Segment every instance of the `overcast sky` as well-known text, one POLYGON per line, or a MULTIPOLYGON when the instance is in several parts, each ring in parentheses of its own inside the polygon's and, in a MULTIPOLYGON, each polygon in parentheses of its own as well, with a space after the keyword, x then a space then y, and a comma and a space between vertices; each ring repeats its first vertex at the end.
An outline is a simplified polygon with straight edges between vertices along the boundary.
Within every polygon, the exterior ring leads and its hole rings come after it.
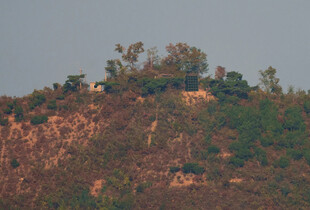
POLYGON ((258 84, 258 71, 267 69, 269 65, 277 69, 277 75, 285 91, 289 85, 306 90, 310 89, 310 0, 232 0, 110 0, 0 0, 0 95, 19 96, 29 94, 35 89, 42 89, 46 86, 51 87, 54 82, 64 83, 67 75, 78 74, 81 67, 87 75, 87 81, 98 81, 104 78, 104 68, 108 59, 120 57, 114 50, 116 42, 125 46, 138 41, 142 41, 146 49, 157 45, 161 55, 165 56, 165 46, 171 43, 184 42, 201 49, 206 53, 209 64, 209 73, 214 75, 214 68, 219 65, 224 66, 229 71, 237 71, 243 74, 245 79, 252 85, 258 84))

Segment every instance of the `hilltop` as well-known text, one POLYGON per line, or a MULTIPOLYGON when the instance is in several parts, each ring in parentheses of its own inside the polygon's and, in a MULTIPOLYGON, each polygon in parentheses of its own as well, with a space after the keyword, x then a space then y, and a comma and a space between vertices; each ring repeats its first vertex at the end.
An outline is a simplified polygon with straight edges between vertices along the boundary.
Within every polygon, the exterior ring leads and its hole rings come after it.
MULTIPOLYGON (((310 144, 309 140, 310 112, 310 95, 304 91, 283 93, 275 76, 276 70, 271 67, 261 73, 263 86, 250 87, 241 74, 234 71, 228 72, 222 67, 218 67, 214 79, 209 76, 203 78, 202 73, 207 72, 206 55, 197 49, 184 45, 169 45, 170 54, 156 63, 154 55, 142 70, 135 69, 134 62, 124 66, 120 60, 109 61, 107 69, 109 73, 108 80, 96 82, 105 86, 104 92, 90 92, 83 82, 84 75, 70 75, 64 85, 55 83, 52 89, 35 90, 32 94, 21 98, 1 97, 0 156, 1 171, 0 180, 0 207, 4 209, 148 209, 255 209, 262 208, 283 209, 310 208, 310 144), (185 75, 195 73, 199 76, 199 91, 185 92, 185 75), (168 78, 157 77, 162 73, 171 74, 168 78)), ((138 44, 132 46, 128 53, 121 56, 128 61, 132 52, 140 52, 143 45, 138 44)), ((118 50, 123 53, 123 46, 117 46, 118 50)))

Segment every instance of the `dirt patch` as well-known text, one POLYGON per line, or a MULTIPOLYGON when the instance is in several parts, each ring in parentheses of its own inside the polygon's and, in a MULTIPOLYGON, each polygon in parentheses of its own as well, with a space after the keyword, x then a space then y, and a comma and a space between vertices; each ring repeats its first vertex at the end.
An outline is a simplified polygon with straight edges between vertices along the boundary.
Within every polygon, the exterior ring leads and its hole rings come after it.
POLYGON ((152 122, 151 127, 151 132, 148 136, 148 147, 150 147, 152 138, 152 133, 154 133, 156 129, 158 122, 158 114, 156 111, 156 117, 154 122, 152 122))
POLYGON ((239 183, 243 181, 243 179, 239 178, 233 178, 232 180, 231 178, 229 182, 232 183, 239 183))
POLYGON ((231 154, 226 152, 222 152, 222 154, 221 152, 219 156, 223 158, 227 158, 233 155, 231 154))
POLYGON ((198 175, 190 174, 184 174, 184 173, 180 171, 176 173, 173 179, 170 183, 169 187, 180 187, 189 186, 193 184, 206 185, 207 183, 207 182, 203 180, 207 180, 206 179, 203 175, 196 176, 198 175))
POLYGON ((215 100, 215 97, 207 90, 200 90, 196 91, 189 92, 185 91, 182 91, 182 95, 187 105, 192 105, 201 101, 207 101, 207 102, 211 100, 215 100))
POLYGON ((104 180, 102 179, 98 179, 100 180, 96 180, 93 185, 90 189, 90 194, 93 196, 97 197, 99 194, 102 187, 102 185, 104 182, 104 180))
POLYGON ((146 98, 142 98, 140 95, 139 97, 137 97, 136 101, 139 102, 143 103, 145 99, 146 98))

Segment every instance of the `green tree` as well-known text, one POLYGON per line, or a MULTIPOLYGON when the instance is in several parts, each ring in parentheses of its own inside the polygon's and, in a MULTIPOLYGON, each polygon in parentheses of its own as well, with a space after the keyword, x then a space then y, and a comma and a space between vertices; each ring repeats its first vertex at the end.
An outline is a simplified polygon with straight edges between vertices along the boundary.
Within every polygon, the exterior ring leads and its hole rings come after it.
POLYGON ((247 81, 242 79, 243 75, 240 73, 233 71, 229 72, 227 72, 226 79, 224 80, 210 79, 209 83, 212 93, 216 96, 222 101, 230 102, 226 95, 235 96, 246 99, 248 97, 248 93, 251 89, 252 88, 248 85, 247 81))
POLYGON ((23 108, 20 106, 16 106, 15 111, 14 109, 15 119, 16 122, 21 122, 19 121, 23 120, 24 117, 23 112, 23 108))
POLYGON ((284 123, 283 127, 291 131, 296 130, 304 131, 306 128, 306 126, 302 117, 302 111, 300 107, 298 106, 294 106, 287 109, 286 110, 284 114, 284 123))
POLYGON ((124 67, 119 59, 111 59, 113 60, 108 60, 107 63, 107 67, 105 67, 106 72, 107 71, 109 78, 116 78, 120 72, 121 71, 125 68, 124 67))
POLYGON ((85 78, 85 74, 80 74, 82 75, 69 75, 67 76, 68 80, 66 80, 64 86, 63 85, 64 92, 73 91, 77 91, 80 86, 83 82, 82 81, 83 78, 85 78))
POLYGON ((280 94, 282 91, 282 87, 278 84, 280 80, 280 79, 275 76, 276 74, 276 69, 275 69, 270 66, 269 67, 268 69, 264 71, 260 70, 259 72, 260 76, 260 84, 264 89, 267 93, 271 93, 280 94))

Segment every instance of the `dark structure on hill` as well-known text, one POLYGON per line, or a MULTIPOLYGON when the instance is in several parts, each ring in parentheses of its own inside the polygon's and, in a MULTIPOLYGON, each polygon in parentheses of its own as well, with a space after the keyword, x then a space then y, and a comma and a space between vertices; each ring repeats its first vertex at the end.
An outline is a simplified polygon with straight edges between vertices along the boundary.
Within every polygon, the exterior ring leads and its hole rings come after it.
POLYGON ((198 91, 198 75, 193 73, 190 73, 186 75, 185 78, 185 91, 198 91))

